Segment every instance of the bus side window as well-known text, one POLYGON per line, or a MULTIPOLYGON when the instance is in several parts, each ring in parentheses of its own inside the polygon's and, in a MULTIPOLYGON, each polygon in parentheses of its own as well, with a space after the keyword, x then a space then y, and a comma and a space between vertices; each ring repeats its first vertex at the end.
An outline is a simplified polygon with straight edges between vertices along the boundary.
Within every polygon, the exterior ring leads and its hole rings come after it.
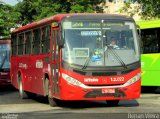
POLYGON ((32 49, 32 54, 39 54, 40 52, 40 46, 41 34, 41 30, 40 29, 36 29, 34 30, 33 31, 33 36, 32 49))
POLYGON ((30 31, 28 32, 26 32, 25 35, 25 54, 29 54, 27 55, 31 54, 31 48, 32 36, 32 32, 30 31))
POLYGON ((42 36, 41 45, 42 53, 49 53, 49 49, 51 48, 49 48, 50 44, 49 46, 50 42, 50 26, 48 26, 43 28, 42 29, 42 36))
POLYGON ((18 55, 23 55, 24 47, 24 33, 20 34, 18 36, 18 55))
POLYGON ((17 35, 13 35, 12 38, 12 55, 16 55, 17 53, 17 35))

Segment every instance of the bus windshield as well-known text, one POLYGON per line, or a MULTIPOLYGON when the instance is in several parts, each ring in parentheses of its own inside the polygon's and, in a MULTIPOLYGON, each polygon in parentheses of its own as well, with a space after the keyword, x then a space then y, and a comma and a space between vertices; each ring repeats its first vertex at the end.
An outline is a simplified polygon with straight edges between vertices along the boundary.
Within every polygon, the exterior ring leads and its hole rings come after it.
POLYGON ((103 21, 64 21, 62 26, 63 30, 63 35, 65 42, 64 49, 63 47, 62 54, 63 54, 62 59, 66 62, 75 65, 79 65, 83 67, 85 65, 92 67, 103 66, 122 66, 122 62, 126 65, 139 61, 139 52, 137 35, 136 30, 134 23, 126 21, 122 22, 106 21, 101 20, 103 21))
POLYGON ((10 53, 10 44, 0 44, 0 70, 5 69, 9 69, 10 67, 10 63, 9 59, 10 53))

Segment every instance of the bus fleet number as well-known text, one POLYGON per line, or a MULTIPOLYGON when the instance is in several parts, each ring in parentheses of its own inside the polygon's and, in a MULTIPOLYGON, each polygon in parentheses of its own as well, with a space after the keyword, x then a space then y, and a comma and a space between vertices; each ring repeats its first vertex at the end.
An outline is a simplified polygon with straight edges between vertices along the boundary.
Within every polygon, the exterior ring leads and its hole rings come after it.
POLYGON ((124 81, 124 77, 112 77, 110 78, 112 82, 115 82, 124 81))

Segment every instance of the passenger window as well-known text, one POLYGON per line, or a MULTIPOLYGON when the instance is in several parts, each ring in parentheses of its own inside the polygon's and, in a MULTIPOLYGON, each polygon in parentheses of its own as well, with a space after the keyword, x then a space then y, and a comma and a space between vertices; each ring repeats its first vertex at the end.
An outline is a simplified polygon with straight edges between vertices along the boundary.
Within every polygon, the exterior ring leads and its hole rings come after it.
POLYGON ((50 46, 49 48, 50 44, 50 26, 48 26, 43 28, 42 29, 42 36, 41 45, 42 53, 49 53, 50 46))
POLYGON ((40 52, 40 46, 41 34, 41 30, 39 29, 37 29, 33 31, 33 36, 32 49, 32 54, 39 54, 40 52))
POLYGON ((17 53, 17 35, 13 35, 15 36, 12 36, 12 55, 16 55, 17 53))
POLYGON ((24 33, 20 34, 18 36, 18 55, 23 55, 24 47, 24 33))
POLYGON ((31 54, 31 48, 32 36, 32 32, 30 31, 28 32, 26 32, 25 35, 25 54, 31 54))

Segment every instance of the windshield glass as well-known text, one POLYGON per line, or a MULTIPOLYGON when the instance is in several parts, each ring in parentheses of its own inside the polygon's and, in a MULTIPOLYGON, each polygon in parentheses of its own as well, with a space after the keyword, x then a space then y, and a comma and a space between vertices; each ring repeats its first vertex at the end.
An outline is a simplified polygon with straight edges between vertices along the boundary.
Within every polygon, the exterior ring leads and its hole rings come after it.
POLYGON ((122 62, 125 65, 133 63, 139 61, 139 53, 137 36, 135 27, 134 23, 130 22, 109 22, 105 21, 100 21, 67 21, 63 22, 63 35, 65 42, 65 44, 63 50, 63 55, 62 57, 63 61, 67 62, 71 64, 79 65, 84 66, 84 65, 91 66, 122 66, 122 62))
POLYGON ((10 63, 9 59, 10 55, 10 44, 0 44, 0 69, 9 69, 10 67, 10 63))

